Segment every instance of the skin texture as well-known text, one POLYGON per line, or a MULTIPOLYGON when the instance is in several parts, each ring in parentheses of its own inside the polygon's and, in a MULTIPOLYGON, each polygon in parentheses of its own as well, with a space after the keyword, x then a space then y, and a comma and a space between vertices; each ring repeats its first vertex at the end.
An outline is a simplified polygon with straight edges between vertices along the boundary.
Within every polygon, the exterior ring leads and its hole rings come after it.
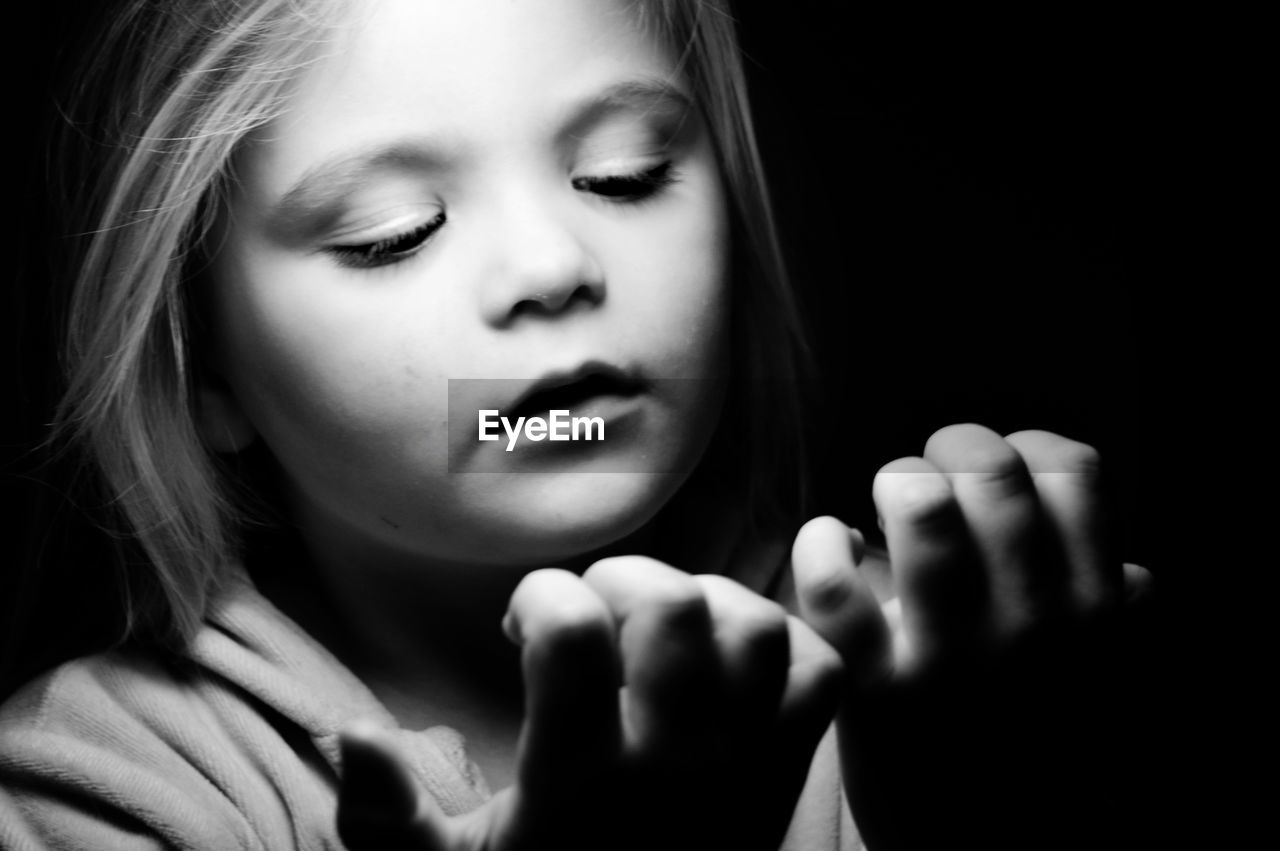
POLYGON ((375 731, 350 730, 344 744, 364 783, 345 787, 339 827, 351 848, 460 849, 538 847, 597 847, 602 835, 614 847, 775 848, 795 786, 787 781, 807 757, 834 679, 840 679, 838 725, 846 792, 862 837, 875 850, 947 847, 961 837, 978 837, 989 848, 1132 848, 1124 817, 1125 789, 1115 773, 1123 747, 1123 664, 1116 629, 1126 605, 1146 593, 1148 573, 1115 560, 1106 549, 1096 453, 1089 447, 1043 431, 1001 436, 978 425, 956 425, 935 433, 921 457, 898 459, 880 471, 872 489, 884 526, 895 596, 882 604, 876 597, 861 535, 832 517, 815 518, 801 529, 793 546, 793 571, 801 615, 813 632, 789 618, 791 664, 779 694, 782 613, 721 577, 691 577, 640 558, 600 561, 580 579, 556 570, 531 573, 513 599, 508 632, 522 646, 530 692, 520 779, 541 794, 522 800, 518 786, 478 812, 453 820, 440 817, 375 731), (774 741, 779 749, 763 775, 718 756, 717 740, 731 745, 737 733, 753 746, 774 741), (614 692, 619 680, 626 685, 620 714, 614 692), (843 670, 824 653, 836 648, 843 670), (696 791, 698 807, 682 808, 696 791))
POLYGON ((958 837, 980 837, 984 848, 1127 848, 1134 838, 1123 835, 1125 790, 1116 771, 1123 748, 1123 656, 1118 628, 1125 601, 1141 595, 1149 579, 1144 569, 1119 563, 1106 547, 1097 453, 1090 447, 1046 432, 1026 431, 1003 437, 977 425, 956 425, 933 434, 921 457, 900 459, 883 467, 872 486, 888 547, 897 597, 881 608, 872 595, 845 527, 833 518, 817 518, 800 530, 792 554, 802 616, 844 657, 848 672, 838 726, 849 800, 862 836, 874 850, 944 847, 958 837))
POLYGON ((591 103, 621 85, 664 83, 681 92, 672 59, 642 36, 614 4, 584 11, 585 4, 423 3, 392 0, 362 7, 348 43, 304 74, 285 117, 262 132, 237 160, 238 183, 224 218, 209 297, 216 342, 215 365, 226 388, 205 431, 213 435, 243 434, 246 419, 282 466, 300 525, 326 540, 322 549, 377 559, 392 553, 441 562, 546 564, 614 542, 647 521, 678 487, 686 470, 702 451, 718 416, 719 398, 693 379, 724 375, 727 241, 722 193, 710 141, 695 110, 642 94, 604 111, 591 103), (506 408, 537 378, 603 361, 649 380, 651 389, 626 408, 635 427, 615 430, 596 450, 504 453, 505 442, 476 442, 476 410, 506 408), (649 171, 668 162, 671 183, 642 198, 617 197, 574 183, 649 171), (351 268, 352 247, 407 239, 441 215, 445 218, 422 245, 376 268, 351 268), (469 411, 460 440, 448 431, 450 404, 469 411), (359 157, 390 146, 396 152, 362 164, 359 157), (500 379, 457 385, 451 400, 448 379, 500 379))
POLYGON ((349 40, 304 74, 285 115, 239 154, 236 185, 216 237, 209 303, 215 375, 204 388, 205 432, 218 448, 235 451, 256 434, 276 459, 315 577, 264 585, 264 591, 352 667, 408 726, 450 722, 464 731, 494 785, 512 785, 464 822, 441 822, 369 735, 350 738, 340 820, 351 847, 423 842, 450 847, 593 847, 612 825, 634 823, 634 847, 653 847, 681 822, 687 848, 714 846, 732 821, 743 842, 778 844, 815 747, 833 712, 840 659, 799 620, 720 576, 699 578, 642 557, 598 561, 582 574, 530 566, 577 558, 635 533, 672 496, 682 476, 598 472, 593 464, 680 469, 702 454, 721 402, 700 383, 653 380, 721 377, 726 369, 728 218, 710 141, 668 53, 637 28, 620 3, 389 0, 364 7, 349 40), (471 408, 503 408, 513 383, 600 360, 647 378, 647 388, 628 410, 640 425, 606 453, 525 456, 492 442, 461 448, 450 441, 446 378, 485 378, 471 408), (663 175, 661 190, 621 199, 599 185, 637 172, 663 175), (524 724, 511 724, 504 683, 512 642, 520 645, 510 673, 523 680, 524 724), (351 264, 391 245, 403 256, 372 269, 351 264), (495 628, 510 598, 506 641, 495 628), (636 821, 646 811, 675 819, 636 821))
POLYGON ((841 667, 835 652, 798 619, 722 576, 693 576, 645 557, 633 556, 599 560, 580 577, 555 568, 533 572, 516 589, 506 623, 511 639, 520 644, 528 690, 517 781, 476 812, 448 820, 413 783, 406 769, 376 730, 356 728, 344 732, 344 760, 356 769, 344 779, 337 824, 350 848, 460 849, 555 848, 618 848, 778 848, 813 752, 834 708, 841 667))
MULTIPOLYGON (((837 710, 847 789, 857 822, 875 849, 936 847, 957 836, 981 836, 986 847, 1016 844, 1025 828, 1079 815, 1080 796, 1039 793, 1065 757, 1045 741, 1093 742, 1077 722, 1097 689, 1089 654, 1127 594, 1125 573, 1105 546, 1092 450, 1045 432, 1000 436, 974 425, 941 430, 918 457, 889 464, 872 488, 883 519, 896 598, 882 606, 860 571, 860 537, 831 517, 811 521, 796 538, 793 559, 800 618, 720 576, 697 576, 638 555, 588 560, 582 572, 533 567, 585 556, 637 532, 680 486, 680 475, 599 473, 602 462, 682 468, 702 453, 720 404, 697 385, 652 386, 631 408, 640 426, 606 453, 505 454, 500 443, 456 445, 448 430, 447 378, 528 380, 598 359, 653 379, 723 376, 728 292, 726 214, 714 156, 698 115, 652 93, 654 80, 681 91, 674 58, 644 37, 617 3, 389 0, 366 7, 348 42, 305 72, 285 116, 244 149, 222 224, 209 294, 215 376, 202 390, 210 443, 231 452, 258 436, 281 465, 293 517, 314 562, 317 602, 312 619, 275 597, 378 690, 377 678, 344 651, 357 646, 425 719, 464 722, 495 730, 492 769, 512 782, 477 812, 444 819, 374 729, 347 730, 338 821, 350 849, 776 848, 786 828, 816 743, 837 710), (504 657, 487 643, 502 610, 524 717, 508 724, 470 679, 504 657), (640 198, 600 190, 639 172, 664 185, 640 198), (958 768, 978 764, 999 767, 978 784, 958 768), (668 161, 671 183, 653 178, 668 161), (338 622, 351 634, 323 633, 338 622)), ((511 401, 505 383, 478 386, 463 402, 490 409, 511 401)))

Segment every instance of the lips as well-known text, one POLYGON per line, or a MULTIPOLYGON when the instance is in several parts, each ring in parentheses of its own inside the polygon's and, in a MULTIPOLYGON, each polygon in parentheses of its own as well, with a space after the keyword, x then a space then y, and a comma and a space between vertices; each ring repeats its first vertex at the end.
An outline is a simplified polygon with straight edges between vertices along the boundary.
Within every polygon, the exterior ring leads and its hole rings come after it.
POLYGON ((643 391, 645 385, 636 375, 612 365, 591 361, 569 372, 553 373, 537 381, 518 398, 507 416, 514 417, 540 416, 552 410, 573 410, 594 399, 604 396, 631 397, 643 391))

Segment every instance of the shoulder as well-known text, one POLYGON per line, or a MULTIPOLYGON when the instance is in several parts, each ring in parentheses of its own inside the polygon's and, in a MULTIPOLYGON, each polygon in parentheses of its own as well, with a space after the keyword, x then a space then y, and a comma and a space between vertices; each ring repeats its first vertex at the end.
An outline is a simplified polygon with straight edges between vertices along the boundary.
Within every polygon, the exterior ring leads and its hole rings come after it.
POLYGON ((276 847, 270 836, 289 831, 289 818, 279 805, 281 793, 274 787, 281 771, 300 773, 303 769, 287 738, 246 694, 200 667, 139 650, 120 650, 69 662, 28 684, 0 708, 0 838, 4 847, 154 847, 247 848, 276 847))
MULTIPOLYGON (((192 703, 191 694, 185 693, 175 672, 167 671, 160 658, 127 651, 117 651, 70 661, 27 684, 0 708, 0 775, 9 785, 17 777, 44 773, 57 774, 74 762, 87 769, 92 754, 99 749, 120 750, 120 757, 138 765, 160 756, 151 747, 171 737, 158 722, 163 715, 191 722, 192 712, 173 712, 179 705, 192 703)), ((124 760, 111 760, 117 765, 124 760)))

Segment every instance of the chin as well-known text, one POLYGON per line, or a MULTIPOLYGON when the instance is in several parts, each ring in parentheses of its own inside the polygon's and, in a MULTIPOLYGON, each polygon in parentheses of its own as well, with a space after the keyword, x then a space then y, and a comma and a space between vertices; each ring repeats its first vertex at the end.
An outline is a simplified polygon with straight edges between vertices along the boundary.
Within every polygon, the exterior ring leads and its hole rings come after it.
POLYGON ((507 505, 500 530, 495 530, 492 540, 502 551, 500 559, 540 565, 575 560, 615 544, 643 528, 670 499, 686 477, 674 474, 632 473, 599 473, 595 474, 562 474, 525 491, 519 505, 507 505))

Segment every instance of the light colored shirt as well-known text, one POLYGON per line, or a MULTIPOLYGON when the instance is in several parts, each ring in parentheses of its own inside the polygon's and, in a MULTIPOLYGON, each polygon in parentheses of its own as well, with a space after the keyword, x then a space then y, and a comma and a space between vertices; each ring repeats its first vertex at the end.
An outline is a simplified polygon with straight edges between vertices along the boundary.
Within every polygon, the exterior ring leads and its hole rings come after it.
MULTIPOLYGON (((418 780, 448 815, 466 812, 482 804, 491 794, 457 731, 439 726, 420 731, 401 730, 384 706, 346 667, 253 588, 241 573, 211 612, 183 658, 173 659, 136 649, 118 650, 69 662, 30 683, 0 709, 0 848, 113 849, 342 849, 335 823, 341 769, 337 732, 354 719, 370 719, 391 731, 418 780)), ((784 846, 785 851, 856 851, 861 848, 843 799, 832 731, 819 748, 784 846)))

